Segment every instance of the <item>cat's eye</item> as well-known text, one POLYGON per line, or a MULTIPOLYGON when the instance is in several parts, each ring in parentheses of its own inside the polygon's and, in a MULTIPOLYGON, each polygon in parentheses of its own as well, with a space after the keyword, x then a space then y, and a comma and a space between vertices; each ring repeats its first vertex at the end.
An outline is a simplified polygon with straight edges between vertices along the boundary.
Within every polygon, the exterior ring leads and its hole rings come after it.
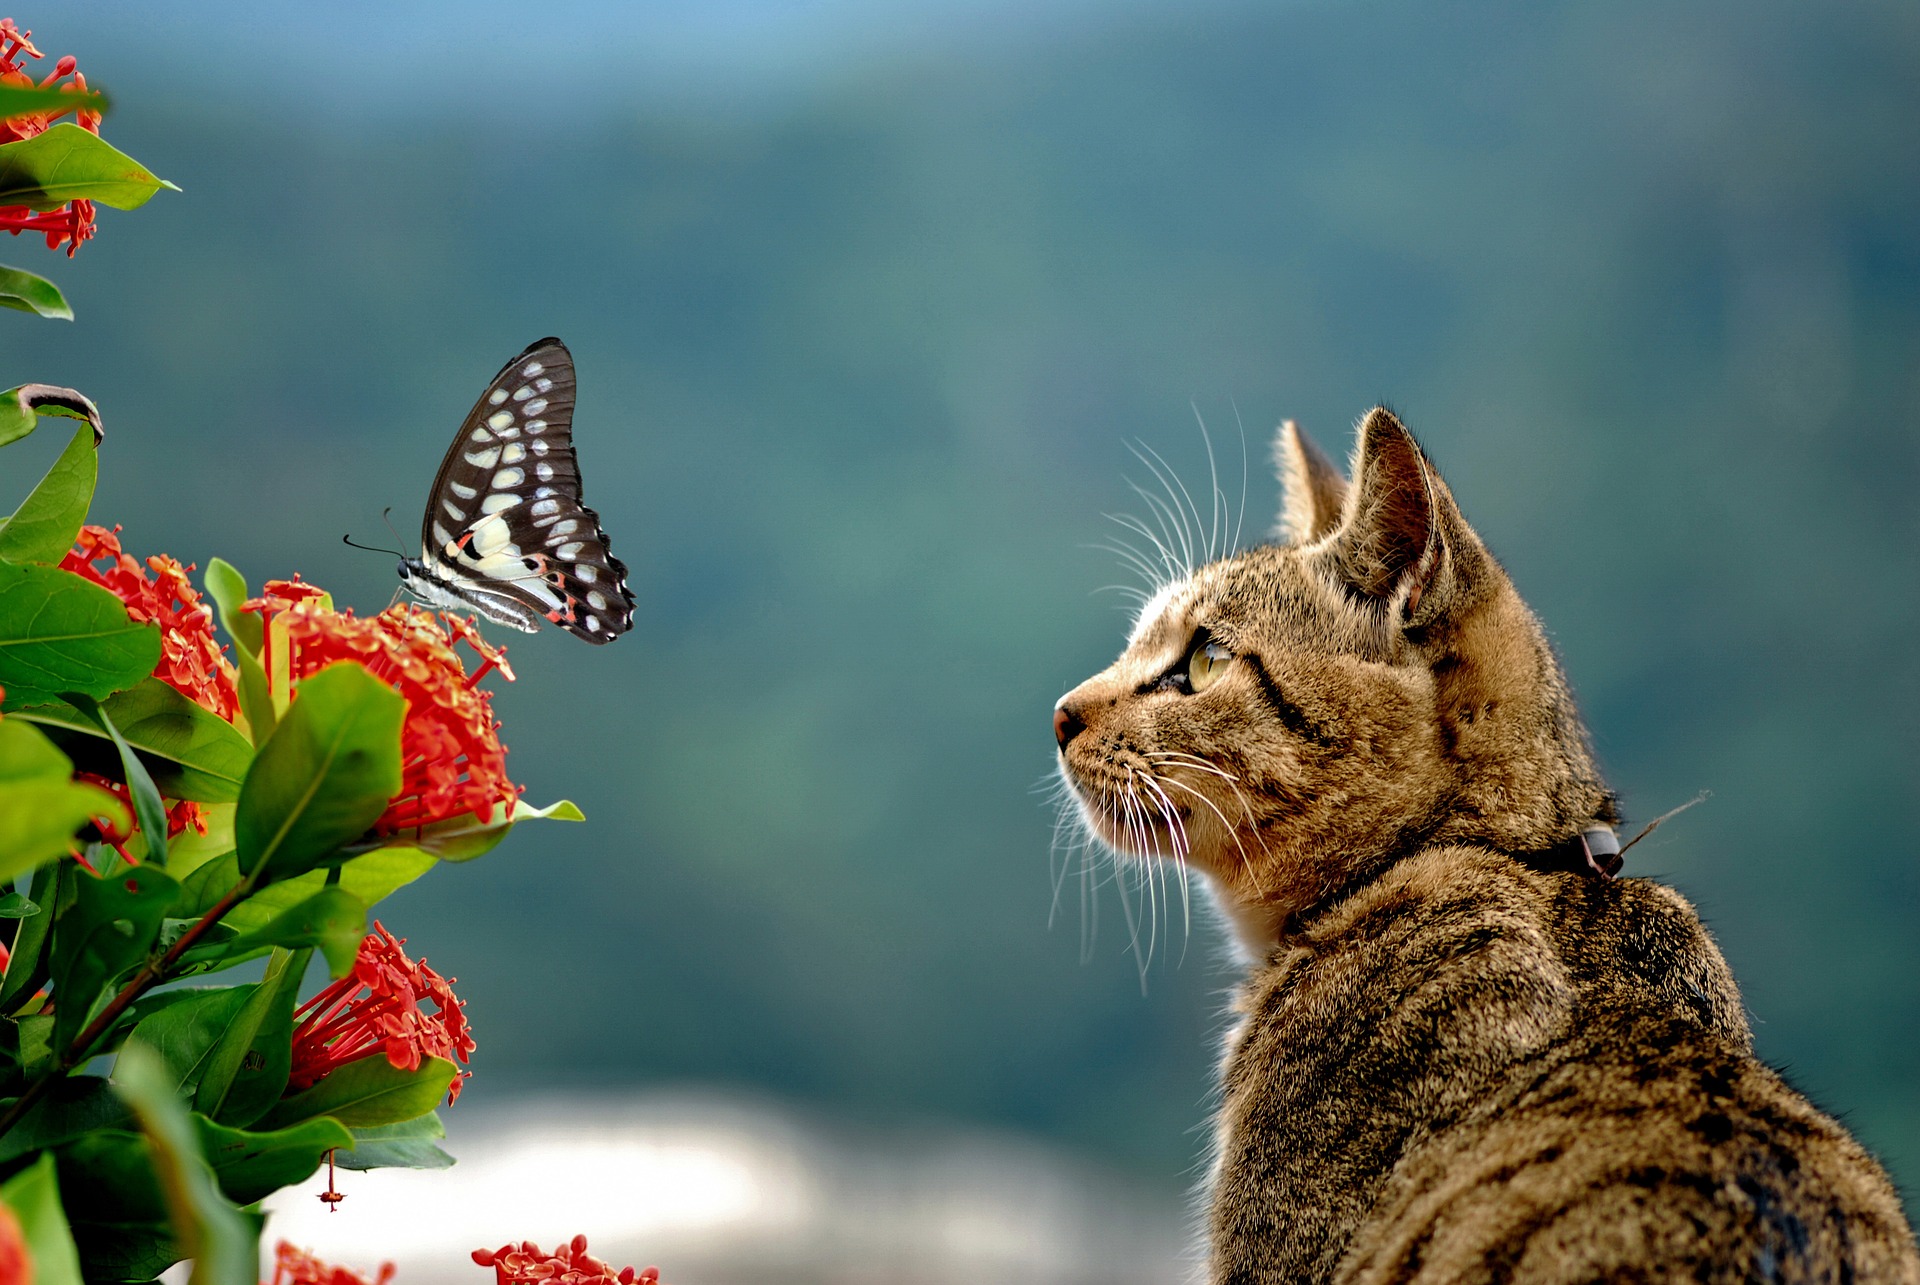
POLYGON ((1225 672, 1233 657, 1233 653, 1220 644, 1209 641, 1193 649, 1187 661, 1187 686, 1190 691, 1197 693, 1205 690, 1225 672))

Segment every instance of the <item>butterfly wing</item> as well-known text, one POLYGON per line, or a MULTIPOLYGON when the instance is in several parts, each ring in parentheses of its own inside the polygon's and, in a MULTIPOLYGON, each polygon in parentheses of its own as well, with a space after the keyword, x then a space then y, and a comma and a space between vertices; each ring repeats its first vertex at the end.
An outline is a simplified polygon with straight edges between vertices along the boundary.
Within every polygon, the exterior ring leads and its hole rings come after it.
POLYGON ((574 368, 566 347, 555 337, 532 344, 500 370, 468 414, 444 458, 431 491, 422 526, 422 560, 429 572, 491 617, 530 631, 544 618, 593 643, 606 643, 631 628, 633 600, 625 582, 626 567, 612 556, 597 514, 582 503, 580 473, 570 431, 576 394, 574 368))

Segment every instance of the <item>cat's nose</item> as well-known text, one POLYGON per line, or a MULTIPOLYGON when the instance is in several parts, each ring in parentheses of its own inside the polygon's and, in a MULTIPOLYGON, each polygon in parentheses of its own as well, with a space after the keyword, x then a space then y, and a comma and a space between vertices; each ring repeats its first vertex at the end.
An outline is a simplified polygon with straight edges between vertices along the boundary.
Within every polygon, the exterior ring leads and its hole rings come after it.
POLYGON ((1053 723, 1057 742, 1060 748, 1064 749, 1077 734, 1085 729, 1085 723, 1071 710, 1063 704, 1055 708, 1053 723))

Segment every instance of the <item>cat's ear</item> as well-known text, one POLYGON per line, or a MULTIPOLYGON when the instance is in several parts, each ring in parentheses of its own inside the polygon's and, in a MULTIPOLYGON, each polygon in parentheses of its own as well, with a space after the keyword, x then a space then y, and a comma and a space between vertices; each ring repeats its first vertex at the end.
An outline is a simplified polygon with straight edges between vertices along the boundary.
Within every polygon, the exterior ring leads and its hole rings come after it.
POLYGON ((1275 529, 1276 538, 1297 546, 1314 542, 1332 532, 1339 523, 1347 494, 1347 483, 1335 464, 1292 420, 1282 422, 1274 442, 1274 459, 1282 490, 1281 513, 1275 529))
POLYGON ((1361 422, 1353 469, 1354 478, 1338 528, 1325 548, 1336 573, 1360 595, 1386 603, 1391 618, 1411 626, 1424 626, 1460 608, 1471 595, 1487 562, 1484 550, 1464 520, 1446 486, 1404 425, 1388 410, 1378 406, 1361 422))

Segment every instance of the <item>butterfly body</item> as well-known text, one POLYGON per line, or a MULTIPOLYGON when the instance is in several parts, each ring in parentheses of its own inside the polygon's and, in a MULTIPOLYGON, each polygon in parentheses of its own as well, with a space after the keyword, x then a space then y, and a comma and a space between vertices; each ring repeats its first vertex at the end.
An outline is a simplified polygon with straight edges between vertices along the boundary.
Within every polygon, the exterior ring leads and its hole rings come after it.
POLYGON ((437 606, 472 611, 498 623, 534 633, 543 621, 557 624, 591 643, 607 643, 631 627, 633 599, 625 583, 626 567, 611 554, 597 514, 582 503, 579 467, 570 435, 576 385, 571 355, 557 338, 537 341, 502 368, 466 417, 444 459, 429 496, 421 532, 422 557, 400 562, 402 585, 417 598, 437 606))

